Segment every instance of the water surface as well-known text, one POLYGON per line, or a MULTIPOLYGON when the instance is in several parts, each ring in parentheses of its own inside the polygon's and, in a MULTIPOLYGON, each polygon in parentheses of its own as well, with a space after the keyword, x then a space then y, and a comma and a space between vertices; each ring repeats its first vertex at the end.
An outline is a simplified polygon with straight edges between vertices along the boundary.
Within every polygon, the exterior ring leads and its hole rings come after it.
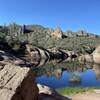
POLYGON ((92 64, 82 64, 74 62, 64 62, 62 63, 49 63, 45 65, 40 67, 35 70, 37 74, 36 75, 36 82, 41 84, 44 85, 48 86, 55 89, 59 88, 70 87, 81 87, 79 86, 84 87, 99 87, 100 85, 100 65, 92 64), (80 81, 70 81, 71 77, 72 78, 74 77, 80 81))

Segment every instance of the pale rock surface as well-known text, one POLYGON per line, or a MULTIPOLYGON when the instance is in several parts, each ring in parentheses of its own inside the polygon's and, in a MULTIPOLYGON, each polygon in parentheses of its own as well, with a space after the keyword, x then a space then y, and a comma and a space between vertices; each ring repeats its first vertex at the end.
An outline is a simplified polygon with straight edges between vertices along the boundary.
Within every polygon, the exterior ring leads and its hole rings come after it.
POLYGON ((55 29, 54 32, 51 33, 51 35, 57 38, 62 38, 63 34, 63 33, 60 27, 59 27, 55 29))
POLYGON ((70 98, 62 96, 59 94, 54 90, 46 86, 38 84, 39 85, 37 85, 39 89, 38 100, 72 100, 70 98))
POLYGON ((100 64, 100 46, 98 46, 92 54, 93 55, 93 59, 95 63, 100 64))

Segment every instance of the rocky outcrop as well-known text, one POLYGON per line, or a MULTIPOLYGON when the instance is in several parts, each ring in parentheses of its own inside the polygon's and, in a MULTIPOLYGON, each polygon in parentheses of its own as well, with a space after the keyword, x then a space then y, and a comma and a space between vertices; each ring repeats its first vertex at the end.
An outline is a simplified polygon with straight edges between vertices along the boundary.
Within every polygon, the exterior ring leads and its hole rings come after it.
POLYGON ((100 64, 100 46, 98 46, 92 54, 93 55, 93 59, 95 63, 100 64))
POLYGON ((26 67, 22 68, 20 66, 16 66, 11 63, 2 63, 0 70, 0 100, 36 100, 38 92, 38 87, 37 89, 36 84, 33 80, 33 76, 32 73, 31 73, 29 68, 26 67), (27 90, 27 95, 26 93, 27 90))
POLYGON ((51 51, 54 55, 54 59, 57 60, 59 61, 57 62, 64 61, 70 61, 76 59, 78 57, 78 53, 76 51, 72 51, 61 49, 54 48, 50 49, 47 50, 51 51))
POLYGON ((32 62, 35 62, 36 65, 41 66, 47 63, 48 61, 53 60, 57 62, 66 61, 64 60, 70 61, 75 59, 79 56, 78 55, 76 51, 69 51, 61 49, 54 48, 50 49, 45 49, 40 47, 32 46, 31 44, 27 44, 26 47, 27 50, 29 55, 32 62))
POLYGON ((30 45, 31 44, 27 44, 26 46, 27 52, 28 50, 28 55, 30 56, 31 62, 35 63, 33 62, 35 62, 36 66, 41 66, 48 62, 50 60, 54 58, 54 54, 51 52, 43 48, 30 45))
POLYGON ((84 30, 80 30, 76 32, 74 32, 71 30, 66 30, 68 31, 64 32, 65 35, 69 37, 84 37, 95 38, 99 38, 100 36, 98 35, 93 34, 85 31, 84 30))
POLYGON ((86 54, 79 57, 79 62, 84 62, 93 63, 94 61, 93 60, 93 56, 88 54, 86 54))
POLYGON ((82 30, 79 30, 77 33, 78 36, 88 36, 88 33, 82 30))
POLYGON ((87 37, 94 38, 98 38, 100 36, 90 33, 89 33, 83 30, 78 30, 80 31, 76 32, 76 35, 79 36, 87 37))
POLYGON ((51 35, 57 38, 62 38, 63 37, 63 33, 60 27, 59 27, 55 29, 54 32, 51 33, 51 35))
MULTIPOLYGON (((40 87, 37 87, 37 84, 35 83, 35 76, 36 74, 35 74, 35 71, 32 71, 32 69, 26 65, 24 61, 18 58, 17 58, 14 56, 3 51, 0 51, 0 57, 1 59, 0 59, 0 100, 45 100, 45 98, 50 99, 50 100, 66 100, 66 98, 58 94, 57 92, 45 86, 43 87, 42 85, 42 88, 43 90, 40 90, 40 87), (39 92, 39 90, 43 92, 39 92), (21 63, 23 66, 21 66, 21 63), (43 91, 45 91, 44 93, 43 91), (39 90, 38 89, 39 88, 39 90), (44 89, 43 88, 44 88, 44 89), (39 92, 39 93, 38 92, 39 92)), ((41 57, 43 59, 44 58, 45 60, 46 56, 45 56, 45 52, 47 52, 48 53, 48 51, 47 50, 44 50, 39 48, 37 49, 40 51, 41 57)), ((27 50, 29 50, 30 53, 31 52, 34 51, 34 53, 36 53, 36 48, 35 51, 34 50, 33 48, 27 48, 27 50)), ((58 74, 60 74, 62 72, 58 70, 59 73, 58 74)), ((34 54, 33 54, 34 55, 34 54)), ((32 55, 31 55, 32 56, 32 55)), ((48 55, 49 56, 49 55, 48 55)), ((58 76, 57 76, 58 77, 58 76)))
POLYGON ((98 46, 94 51, 93 53, 89 55, 90 54, 86 54, 79 57, 79 61, 82 62, 88 62, 93 63, 100 64, 100 46, 98 46))
POLYGON ((17 58, 14 56, 3 51, 0 51, 0 100, 35 100, 37 99, 38 89, 34 80, 32 79, 36 79, 33 77, 35 76, 33 72, 31 72, 31 69, 25 65, 24 61, 18 58, 17 58), (25 66, 20 66, 18 65, 22 64, 25 66), (27 90, 27 95, 26 93, 27 90))

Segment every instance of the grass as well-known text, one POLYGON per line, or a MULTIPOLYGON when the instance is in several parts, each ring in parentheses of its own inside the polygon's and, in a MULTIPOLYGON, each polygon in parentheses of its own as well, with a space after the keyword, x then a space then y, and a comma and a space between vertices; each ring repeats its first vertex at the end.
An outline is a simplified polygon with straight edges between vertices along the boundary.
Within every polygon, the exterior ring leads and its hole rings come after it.
POLYGON ((91 92, 92 91, 95 89, 100 89, 100 87, 84 87, 86 88, 80 87, 69 87, 65 88, 61 88, 56 90, 59 94, 64 95, 73 95, 86 92, 89 91, 91 92))

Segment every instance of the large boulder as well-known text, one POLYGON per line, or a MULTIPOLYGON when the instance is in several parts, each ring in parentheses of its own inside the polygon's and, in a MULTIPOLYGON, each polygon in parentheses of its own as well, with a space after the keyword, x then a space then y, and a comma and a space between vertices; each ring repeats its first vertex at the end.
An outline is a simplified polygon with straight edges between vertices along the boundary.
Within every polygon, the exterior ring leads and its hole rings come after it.
POLYGON ((0 68, 0 100, 37 100, 38 94, 38 90, 37 85, 36 85, 34 76, 35 76, 31 69, 26 67, 27 66, 21 67, 22 66, 17 66, 12 63, 4 62, 6 63, 2 62, 4 63, 0 66, 1 67, 3 68, 0 68))
POLYGON ((28 54, 31 60, 31 62, 35 63, 36 65, 36 62, 38 66, 41 66, 48 62, 51 58, 51 55, 54 54, 45 49, 41 47, 32 46, 31 44, 27 44, 26 47, 28 54))
POLYGON ((93 60, 93 56, 88 54, 87 54, 85 55, 84 56, 86 61, 90 63, 91 63, 95 62, 93 60))
POLYGON ((92 54, 88 54, 82 55, 79 57, 79 61, 82 62, 86 62, 93 63, 100 64, 100 46, 98 46, 94 51, 92 54))
POLYGON ((93 60, 93 56, 88 54, 83 55, 79 56, 79 58, 78 59, 80 63, 84 63, 88 62, 89 63, 93 63, 94 61, 93 60))
POLYGON ((34 45, 34 48, 32 45, 28 44, 26 45, 26 49, 28 53, 28 57, 30 58, 31 62, 36 62, 36 63, 40 61, 41 57, 40 59, 40 55, 39 52, 34 45))
POLYGON ((98 64, 94 64, 93 66, 93 70, 96 76, 96 79, 99 80, 100 80, 100 65, 98 64))
POLYGON ((92 54, 93 55, 93 59, 95 63, 100 64, 100 46, 98 46, 92 54))

